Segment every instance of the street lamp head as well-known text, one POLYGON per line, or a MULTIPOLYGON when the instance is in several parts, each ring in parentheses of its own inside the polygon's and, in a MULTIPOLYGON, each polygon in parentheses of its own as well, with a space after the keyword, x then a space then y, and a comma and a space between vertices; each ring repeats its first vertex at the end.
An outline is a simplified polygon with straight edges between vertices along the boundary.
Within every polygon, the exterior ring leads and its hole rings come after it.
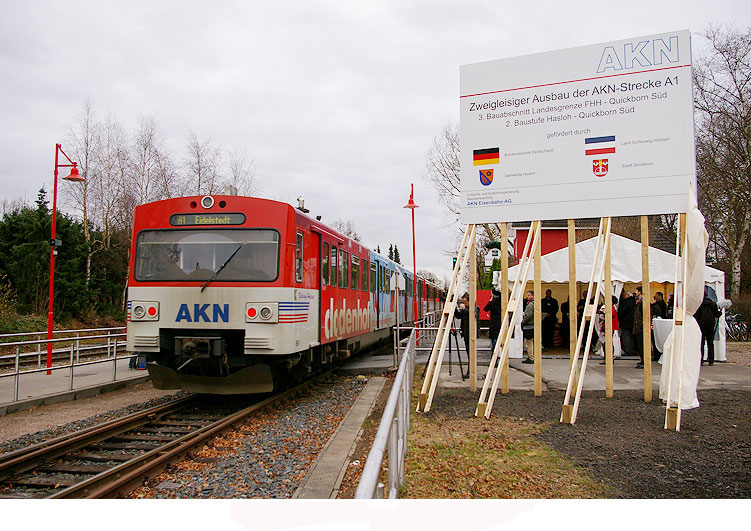
POLYGON ((80 175, 77 167, 77 163, 73 162, 73 167, 72 167, 70 175, 67 176, 63 178, 65 180, 75 182, 81 182, 85 181, 85 178, 84 178, 80 175))
POLYGON ((407 204, 402 208, 414 209, 419 207, 414 201, 413 186, 412 184, 411 189, 411 191, 409 200, 407 204))
POLYGON ((420 207, 416 204, 415 203, 412 197, 411 196, 407 204, 402 208, 415 209, 413 208, 418 208, 420 207))

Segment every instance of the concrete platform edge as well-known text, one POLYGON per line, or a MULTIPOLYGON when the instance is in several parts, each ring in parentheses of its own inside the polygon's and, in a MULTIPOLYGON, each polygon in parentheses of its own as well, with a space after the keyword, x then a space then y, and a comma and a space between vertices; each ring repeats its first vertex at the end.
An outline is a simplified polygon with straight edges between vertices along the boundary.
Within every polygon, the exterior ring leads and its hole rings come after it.
POLYGON ((337 496, 353 451, 362 434, 362 424, 371 412, 386 382, 386 377, 371 377, 358 398, 339 425, 314 462, 300 485, 293 495, 292 499, 329 499, 337 496), (335 479, 331 485, 312 484, 320 479, 314 477, 319 474, 320 468, 326 460, 331 467, 331 461, 335 462, 338 469, 335 479), (335 442, 340 446, 346 443, 347 447, 346 455, 341 451, 341 447, 337 449, 337 455, 333 455, 335 442), (356 432, 351 429, 344 430, 344 426, 351 427, 354 422, 359 427, 356 432), (363 407, 367 404, 367 408, 363 407))
POLYGON ((43 405, 47 405, 90 397, 125 388, 125 387, 147 382, 150 380, 147 374, 143 376, 99 384, 66 392, 32 398, 4 404, 0 404, 0 417, 16 412, 29 410, 43 405))

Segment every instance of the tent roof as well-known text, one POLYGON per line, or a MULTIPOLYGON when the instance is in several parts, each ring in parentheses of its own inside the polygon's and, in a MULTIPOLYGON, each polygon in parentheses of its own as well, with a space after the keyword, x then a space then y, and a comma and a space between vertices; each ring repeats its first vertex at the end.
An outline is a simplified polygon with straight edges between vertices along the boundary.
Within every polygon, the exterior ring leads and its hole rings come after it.
MULTIPOLYGON (((641 282, 641 243, 612 233, 610 238, 611 250, 611 279, 624 282, 641 282)), ((542 256, 541 263, 541 281, 546 282, 567 283, 569 279, 568 264, 568 248, 564 248, 542 256)), ((675 255, 649 246, 649 277, 652 282, 675 282, 675 255)), ((591 274, 597 240, 596 236, 576 244, 576 277, 578 282, 588 282, 591 274)), ((705 265, 705 281, 709 283, 718 282, 724 283, 724 272, 705 265)), ((509 268, 509 280, 516 278, 519 265, 509 268)), ((529 268, 527 280, 534 280, 534 260, 529 268)))

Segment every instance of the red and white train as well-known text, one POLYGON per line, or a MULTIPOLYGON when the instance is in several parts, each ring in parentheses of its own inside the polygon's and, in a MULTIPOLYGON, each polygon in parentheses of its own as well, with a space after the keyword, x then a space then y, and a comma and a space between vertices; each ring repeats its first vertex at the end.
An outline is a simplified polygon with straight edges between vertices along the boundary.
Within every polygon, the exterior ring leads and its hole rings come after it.
MULTIPOLYGON (((145 356, 152 383, 158 389, 179 389, 220 394, 270 392, 279 381, 298 380, 328 364, 389 336, 398 314, 400 323, 413 323, 413 275, 398 264, 378 254, 288 204, 257 198, 226 195, 175 198, 138 206, 134 216, 127 303, 127 350, 145 356), (396 270, 406 278, 406 290, 394 291, 392 280, 396 270)), ((418 319, 426 312, 437 311, 441 294, 436 286, 418 277, 418 319)))

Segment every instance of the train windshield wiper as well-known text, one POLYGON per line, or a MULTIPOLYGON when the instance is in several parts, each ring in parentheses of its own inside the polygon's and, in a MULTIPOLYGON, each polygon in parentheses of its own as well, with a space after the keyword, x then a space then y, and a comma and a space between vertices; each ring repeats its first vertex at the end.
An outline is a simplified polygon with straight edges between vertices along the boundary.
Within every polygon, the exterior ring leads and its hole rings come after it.
POLYGON ((203 292, 204 290, 220 273, 230 261, 238 252, 242 248, 241 244, 225 261, 219 268, 212 276, 212 277, 205 282, 202 286, 200 291, 203 292))

